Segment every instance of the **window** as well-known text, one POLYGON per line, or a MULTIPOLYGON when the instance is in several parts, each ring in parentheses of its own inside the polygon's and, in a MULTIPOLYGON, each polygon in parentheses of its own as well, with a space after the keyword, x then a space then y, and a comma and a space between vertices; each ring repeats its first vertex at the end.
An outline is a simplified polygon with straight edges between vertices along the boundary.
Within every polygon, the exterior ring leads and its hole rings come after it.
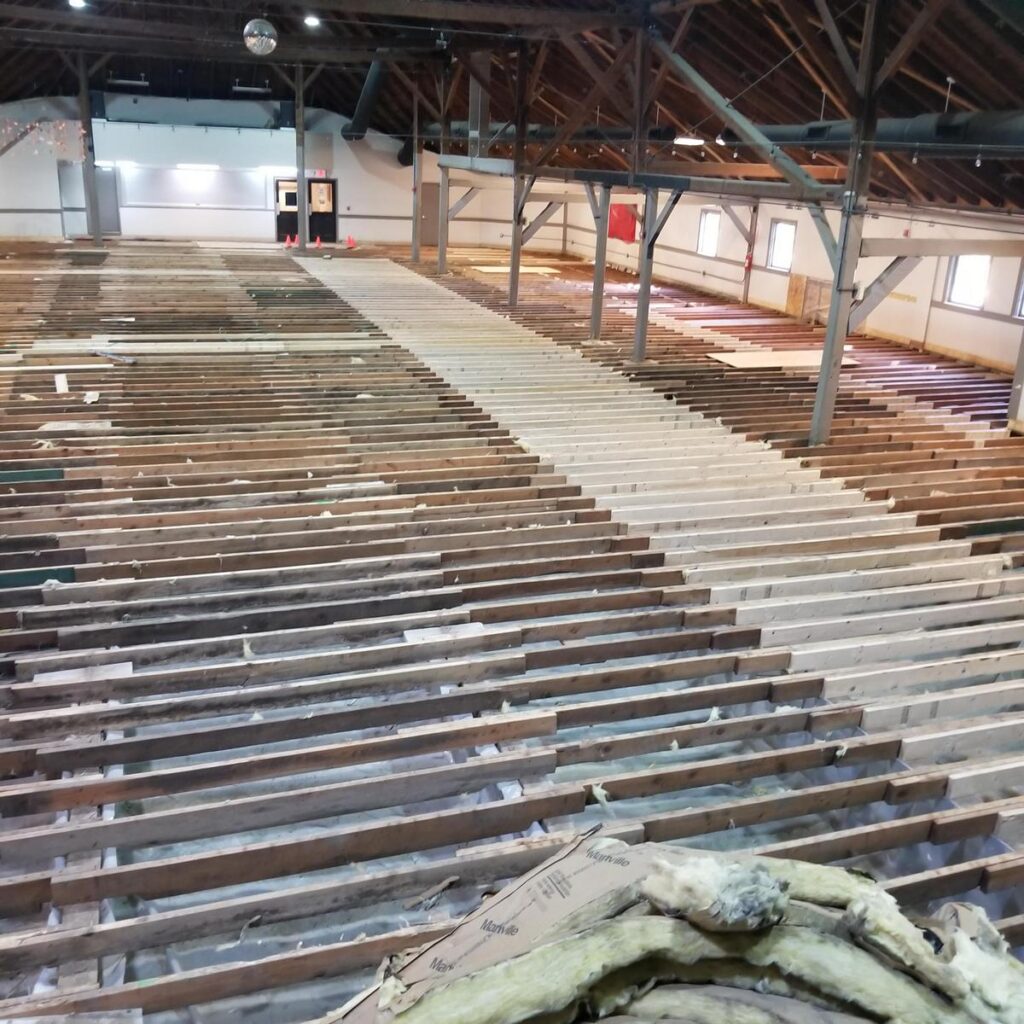
POLYGON ((1022 269, 1017 291, 1015 307, 1014 308, 1014 316, 1018 318, 1024 319, 1024 265, 1022 265, 1022 269))
POLYGON ((985 300, 991 261, 990 255, 958 255, 951 259, 947 288, 947 301, 952 304, 974 309, 982 309, 985 300))
POLYGON ((717 209, 706 209, 701 211, 700 216, 697 247, 697 252, 702 255, 714 258, 717 254, 719 237, 721 214, 717 209))
POLYGON ((770 230, 768 252, 768 266, 773 269, 785 271, 789 271, 792 266, 796 229, 796 225, 793 221, 777 220, 772 220, 770 230))

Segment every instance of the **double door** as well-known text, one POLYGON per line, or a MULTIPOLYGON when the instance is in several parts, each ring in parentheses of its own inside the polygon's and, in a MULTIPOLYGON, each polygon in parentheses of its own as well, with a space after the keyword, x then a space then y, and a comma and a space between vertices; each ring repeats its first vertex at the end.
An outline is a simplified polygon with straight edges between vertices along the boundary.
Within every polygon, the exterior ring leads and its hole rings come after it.
MULTIPOLYGON (((306 182, 309 231, 309 241, 313 241, 318 237, 325 243, 337 241, 336 184, 335 180, 311 179, 306 182)), ((276 236, 278 242, 284 242, 287 237, 296 237, 298 233, 298 196, 296 179, 275 179, 275 192, 276 236)))

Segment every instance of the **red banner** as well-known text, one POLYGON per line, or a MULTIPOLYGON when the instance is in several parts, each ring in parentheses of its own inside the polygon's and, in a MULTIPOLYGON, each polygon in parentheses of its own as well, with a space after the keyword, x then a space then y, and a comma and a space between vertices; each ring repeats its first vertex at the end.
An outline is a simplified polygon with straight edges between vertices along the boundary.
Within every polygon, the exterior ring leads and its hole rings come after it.
POLYGON ((637 208, 631 205, 623 204, 611 204, 609 218, 609 237, 631 243, 636 241, 637 208))

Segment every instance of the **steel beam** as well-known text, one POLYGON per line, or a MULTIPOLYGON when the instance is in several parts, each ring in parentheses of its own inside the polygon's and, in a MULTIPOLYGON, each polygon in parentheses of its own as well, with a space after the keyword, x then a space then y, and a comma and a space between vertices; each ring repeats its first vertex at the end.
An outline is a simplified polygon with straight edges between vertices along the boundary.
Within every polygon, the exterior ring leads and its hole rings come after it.
POLYGON ((83 182, 85 198, 87 230, 95 247, 102 247, 103 241, 96 177, 95 151, 91 103, 88 74, 85 53, 79 52, 77 56, 78 90, 78 106, 82 132, 83 150, 83 182))
POLYGON ((518 304, 521 255, 523 240, 523 221, 525 208, 535 176, 526 181, 522 172, 525 162, 525 130, 529 115, 529 105, 528 84, 529 80, 528 53, 525 43, 521 42, 518 49, 516 64, 514 113, 515 125, 513 200, 512 234, 510 248, 509 293, 508 300, 511 308, 518 304))
POLYGON ((594 195, 593 186, 587 186, 587 193, 595 223, 595 247, 590 326, 590 339, 600 338, 602 322, 604 283, 605 277, 610 206, 612 190, 610 185, 601 184, 599 196, 594 195))
POLYGON ((892 261, 864 291, 862 298, 852 304, 849 321, 849 330, 853 331, 859 329, 869 316, 892 290, 908 276, 922 261, 921 256, 899 256, 892 261))
POLYGON ((753 263, 754 248, 756 240, 757 228, 759 213, 759 203, 755 201, 751 209, 749 226, 747 238, 747 250, 745 255, 742 299, 744 303, 748 302, 753 263))
POLYGON ((414 263, 419 263, 421 259, 423 163, 423 145, 420 133, 419 114, 419 96, 414 93, 413 102, 413 177, 412 189, 413 193, 412 216, 411 258, 414 263))
POLYGON ((439 175, 439 207, 438 230, 437 267, 439 274, 447 274, 447 251, 449 228, 449 212, 450 198, 449 165, 445 161, 450 145, 450 112, 452 96, 452 76, 450 63, 443 68, 441 86, 442 128, 440 140, 439 175))
POLYGON ((824 209, 819 205, 813 205, 808 209, 818 233, 833 273, 838 273, 838 256, 837 241, 827 220, 824 209))
POLYGON ((300 63, 295 70, 295 132, 296 154, 297 196, 297 236, 298 250, 303 253, 307 248, 309 240, 308 185, 306 177, 305 150, 305 69, 300 63))
POLYGON ((468 64, 470 72, 469 91, 469 139, 468 152, 471 157, 483 157, 487 155, 491 137, 490 112, 490 102, 491 56, 489 52, 476 52, 469 55, 468 64))
POLYGON ((509 305, 513 307, 517 305, 518 301, 522 247, 524 243, 524 221, 525 209, 534 180, 533 176, 527 180, 524 175, 517 175, 514 182, 513 199, 513 215, 509 278, 509 305))
POLYGON ((439 175, 439 211, 438 234, 437 268, 439 273, 443 274, 447 273, 447 252, 449 229, 449 170, 442 165, 439 175))
POLYGON ((480 188, 471 185, 467 190, 456 202, 449 207, 448 214, 449 220, 454 220, 469 203, 479 194, 480 188))
POLYGON ((534 236, 551 218, 564 204, 559 201, 550 201, 541 212, 528 225, 524 226, 522 240, 522 244, 527 244, 534 236))
POLYGON ((719 117, 756 151, 762 159, 776 167, 790 183, 794 184, 813 196, 820 188, 814 179, 809 175, 790 157, 770 142, 757 126, 733 107, 730 102, 703 77, 691 64, 678 54, 673 52, 659 36, 653 39, 654 47, 680 79, 688 85, 713 113, 719 117))
POLYGON ((1011 388, 1008 409, 1008 424, 1010 431, 1016 434, 1024 434, 1024 332, 1022 332, 1021 342, 1018 351, 1014 377, 1011 388))
POLYGON ((947 256, 985 254, 997 257, 1024 257, 1024 239, 992 239, 970 238, 953 239, 911 238, 872 238, 862 240, 860 251, 861 257, 884 256, 888 257, 907 256, 947 256))
POLYGON ((751 241, 751 237, 749 225, 742 220, 731 204, 724 203, 721 208, 729 218, 737 229, 743 239, 749 245, 751 241))
POLYGON ((848 161, 848 180, 843 202, 838 248, 838 262, 831 296, 820 371, 808 442, 813 446, 825 444, 829 440, 837 400, 844 347, 849 330, 857 264, 860 252, 877 117, 877 75, 881 57, 881 42, 885 37, 889 6, 886 0, 867 0, 858 71, 858 115, 848 161))
POLYGON ((674 191, 662 211, 658 212, 658 188, 649 188, 646 193, 641 236, 638 292, 632 361, 638 364, 645 359, 651 288, 656 242, 664 226, 679 200, 682 192, 674 191))
POLYGON ((37 124, 33 123, 23 127, 0 146, 0 157, 1 157, 36 130, 37 124))

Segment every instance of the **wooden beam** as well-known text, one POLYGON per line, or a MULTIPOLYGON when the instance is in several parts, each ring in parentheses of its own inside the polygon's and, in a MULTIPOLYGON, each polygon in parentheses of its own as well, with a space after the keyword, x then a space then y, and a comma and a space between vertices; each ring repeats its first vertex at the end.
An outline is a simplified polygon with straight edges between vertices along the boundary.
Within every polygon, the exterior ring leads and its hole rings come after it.
POLYGON ((879 87, 901 68, 911 53, 917 46, 926 33, 954 0, 926 0, 925 5, 920 9, 908 28, 902 34, 897 43, 885 58, 878 72, 876 80, 879 87))

